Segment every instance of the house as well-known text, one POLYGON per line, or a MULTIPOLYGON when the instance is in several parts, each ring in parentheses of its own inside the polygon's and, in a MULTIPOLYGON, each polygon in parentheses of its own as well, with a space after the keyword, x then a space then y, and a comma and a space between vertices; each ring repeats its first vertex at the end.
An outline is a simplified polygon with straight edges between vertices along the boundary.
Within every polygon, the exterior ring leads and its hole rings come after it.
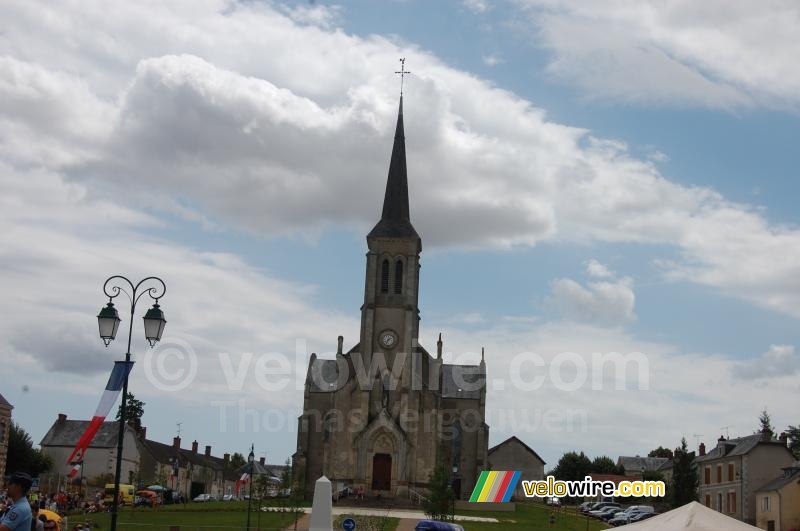
MULTIPOLYGON (((11 426, 11 418, 13 407, 0 393, 0 478, 5 477, 9 434, 11 426)), ((13 473, 15 471, 8 471, 13 473)))
MULTIPOLYGON (((73 466, 66 461, 72 452, 77 442, 91 422, 87 420, 69 420, 65 414, 61 413, 40 442, 41 450, 53 460, 53 468, 48 475, 58 478, 69 474, 73 466)), ((81 474, 87 479, 115 474, 119 424, 116 420, 102 423, 84 456, 81 474)), ((126 425, 124 432, 121 477, 123 483, 133 483, 137 475, 139 467, 139 450, 137 442, 139 435, 133 427, 126 425)))
MULTIPOLYGON (((522 480, 544 480, 544 469, 545 461, 530 447, 514 435, 488 450, 489 470, 520 471, 522 480)), ((518 500, 525 499, 524 491, 520 480, 511 499, 518 500)))
MULTIPOLYGON (((144 486, 156 484, 170 488, 190 499, 204 492, 218 497, 232 493, 238 476, 230 463, 230 456, 226 453, 222 458, 211 455, 211 446, 206 446, 204 452, 200 453, 198 441, 194 441, 189 449, 181 448, 181 437, 174 437, 172 446, 146 438, 146 427, 137 429, 127 424, 124 431, 121 477, 121 482, 144 486)), ((89 421, 79 420, 69 420, 65 414, 60 414, 40 443, 43 452, 52 458, 54 465, 46 484, 53 479, 57 481, 68 475, 72 467, 66 460, 71 453, 80 437, 89 425, 89 421)), ((103 422, 84 456, 81 474, 88 481, 102 477, 111 478, 115 472, 119 423, 115 421, 103 422)))
POLYGON ((755 493, 756 503, 756 524, 759 528, 771 531, 788 531, 800 529, 800 461, 795 461, 792 465, 784 468, 779 476, 758 488, 755 493))
POLYGON ((656 472, 664 465, 672 461, 668 458, 655 457, 625 456, 619 456, 616 465, 623 467, 626 476, 631 477, 641 477, 644 472, 656 472))
POLYGON ((226 453, 221 458, 211 455, 211 446, 206 445, 203 452, 199 453, 199 444, 196 440, 192 442, 191 449, 181 448, 181 437, 174 437, 172 445, 166 444, 140 437, 138 443, 140 447, 140 481, 145 484, 157 484, 165 486, 191 499, 200 494, 210 494, 218 498, 228 494, 233 494, 236 482, 240 478, 230 462, 230 454, 226 453))
POLYGON ((785 442, 773 438, 771 432, 766 431, 748 436, 734 439, 719 438, 716 447, 706 453, 704 444, 700 445, 699 454, 695 460, 698 476, 698 498, 701 503, 710 508, 752 524, 756 522, 756 491, 779 474, 782 469, 791 465, 795 461, 785 442))
MULTIPOLYGON (((594 473, 588 475, 594 482, 613 482, 618 487, 621 482, 626 481, 631 481, 642 480, 642 475, 634 475, 604 474, 594 473)), ((600 501, 615 501, 614 497, 604 497, 599 494, 596 498, 588 497, 583 498, 586 501, 591 501, 595 500, 600 501)), ((622 499, 622 503, 629 503, 631 498, 626 498, 622 499)))

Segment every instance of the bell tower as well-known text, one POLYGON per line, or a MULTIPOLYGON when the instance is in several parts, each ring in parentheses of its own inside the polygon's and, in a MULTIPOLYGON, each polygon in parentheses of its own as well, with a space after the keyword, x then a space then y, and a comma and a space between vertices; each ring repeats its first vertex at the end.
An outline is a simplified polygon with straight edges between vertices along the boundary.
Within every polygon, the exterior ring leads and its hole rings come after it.
MULTIPOLYGON (((367 236, 368 250, 366 263, 365 292, 361 323, 361 355, 365 366, 370 367, 374 353, 381 353, 390 371, 400 353, 404 358, 404 366, 410 367, 411 354, 417 343, 419 324, 418 295, 419 291, 419 258, 421 250, 421 239, 411 223, 410 216, 403 118, 403 99, 401 93, 396 129, 392 151, 381 218, 367 236)), ((410 369, 403 368, 403 375, 395 374, 400 388, 410 385, 410 369)))

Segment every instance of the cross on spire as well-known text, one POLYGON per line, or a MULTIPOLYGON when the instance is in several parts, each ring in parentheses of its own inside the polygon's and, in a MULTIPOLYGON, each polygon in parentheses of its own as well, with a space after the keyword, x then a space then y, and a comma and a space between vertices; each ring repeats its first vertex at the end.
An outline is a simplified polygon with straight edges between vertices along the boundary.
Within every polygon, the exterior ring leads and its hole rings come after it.
POLYGON ((405 70, 405 58, 400 58, 399 60, 401 63, 401 70, 399 71, 395 71, 395 74, 400 74, 401 76, 401 87, 400 94, 402 98, 403 92, 404 76, 407 74, 411 74, 411 72, 405 70))

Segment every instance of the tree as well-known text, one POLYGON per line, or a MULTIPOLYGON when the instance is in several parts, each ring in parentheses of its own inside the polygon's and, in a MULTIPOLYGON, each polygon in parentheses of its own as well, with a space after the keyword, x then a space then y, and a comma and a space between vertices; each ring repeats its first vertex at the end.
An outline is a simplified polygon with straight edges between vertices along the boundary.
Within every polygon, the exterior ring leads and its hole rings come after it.
POLYGON ((230 464, 233 470, 237 470, 244 466, 247 462, 243 454, 238 452, 234 452, 231 457, 230 464))
POLYGON ((586 476, 592 472, 592 462, 583 452, 577 453, 573 451, 564 454, 559 460, 555 468, 549 473, 557 479, 566 481, 570 480, 575 481, 583 480, 586 476))
MULTIPOLYGON (((433 472, 429 481, 429 496, 423 503, 425 513, 434 519, 443 520, 447 518, 450 511, 450 505, 453 494, 446 464, 450 460, 439 458, 437 461, 433 472)), ((445 454, 445 449, 443 445, 438 452, 440 457, 445 454)))
POLYGON ((759 421, 760 425, 758 432, 763 434, 766 430, 771 434, 775 434, 775 430, 772 425, 771 418, 765 406, 759 417, 759 421))
POLYGON ((673 469, 673 473, 671 485, 671 503, 673 508, 677 508, 697 499, 697 492, 698 480, 696 472, 693 467, 693 453, 689 453, 685 437, 681 439, 681 446, 675 450, 674 454, 673 469))
MULTIPOLYGON (((141 419, 144 413, 144 409, 145 403, 135 398, 135 396, 131 393, 126 393, 126 420, 130 423, 138 430, 142 427, 141 419)), ((121 418, 121 409, 122 405, 121 403, 117 410, 116 419, 118 422, 121 418)))
POLYGON ((25 472, 34 477, 51 469, 53 465, 52 459, 39 449, 34 448, 31 436, 20 426, 16 423, 12 421, 10 427, 8 439, 8 445, 6 469, 10 472, 25 472))
POLYGON ((648 453, 648 457, 667 458, 671 460, 674 458, 673 451, 670 449, 660 446, 653 450, 648 453))
POLYGON ((623 466, 617 466, 615 462, 608 456, 598 456, 591 463, 591 473, 608 474, 615 474, 624 475, 625 472, 623 466))
POLYGON ((800 423, 796 426, 789 425, 786 432, 787 433, 789 450, 790 449, 794 455, 796 459, 800 460, 800 423))

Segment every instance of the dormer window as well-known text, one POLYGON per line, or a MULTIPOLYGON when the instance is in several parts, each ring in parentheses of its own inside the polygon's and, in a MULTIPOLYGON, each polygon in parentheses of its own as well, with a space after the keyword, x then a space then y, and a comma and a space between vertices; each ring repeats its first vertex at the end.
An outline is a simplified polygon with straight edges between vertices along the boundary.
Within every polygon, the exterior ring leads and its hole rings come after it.
POLYGON ((403 264, 401 260, 397 260, 395 264, 394 292, 396 294, 401 294, 402 292, 403 268, 403 264))
POLYGON ((381 293, 388 294, 389 290, 389 261, 385 259, 382 263, 381 274, 381 293))

